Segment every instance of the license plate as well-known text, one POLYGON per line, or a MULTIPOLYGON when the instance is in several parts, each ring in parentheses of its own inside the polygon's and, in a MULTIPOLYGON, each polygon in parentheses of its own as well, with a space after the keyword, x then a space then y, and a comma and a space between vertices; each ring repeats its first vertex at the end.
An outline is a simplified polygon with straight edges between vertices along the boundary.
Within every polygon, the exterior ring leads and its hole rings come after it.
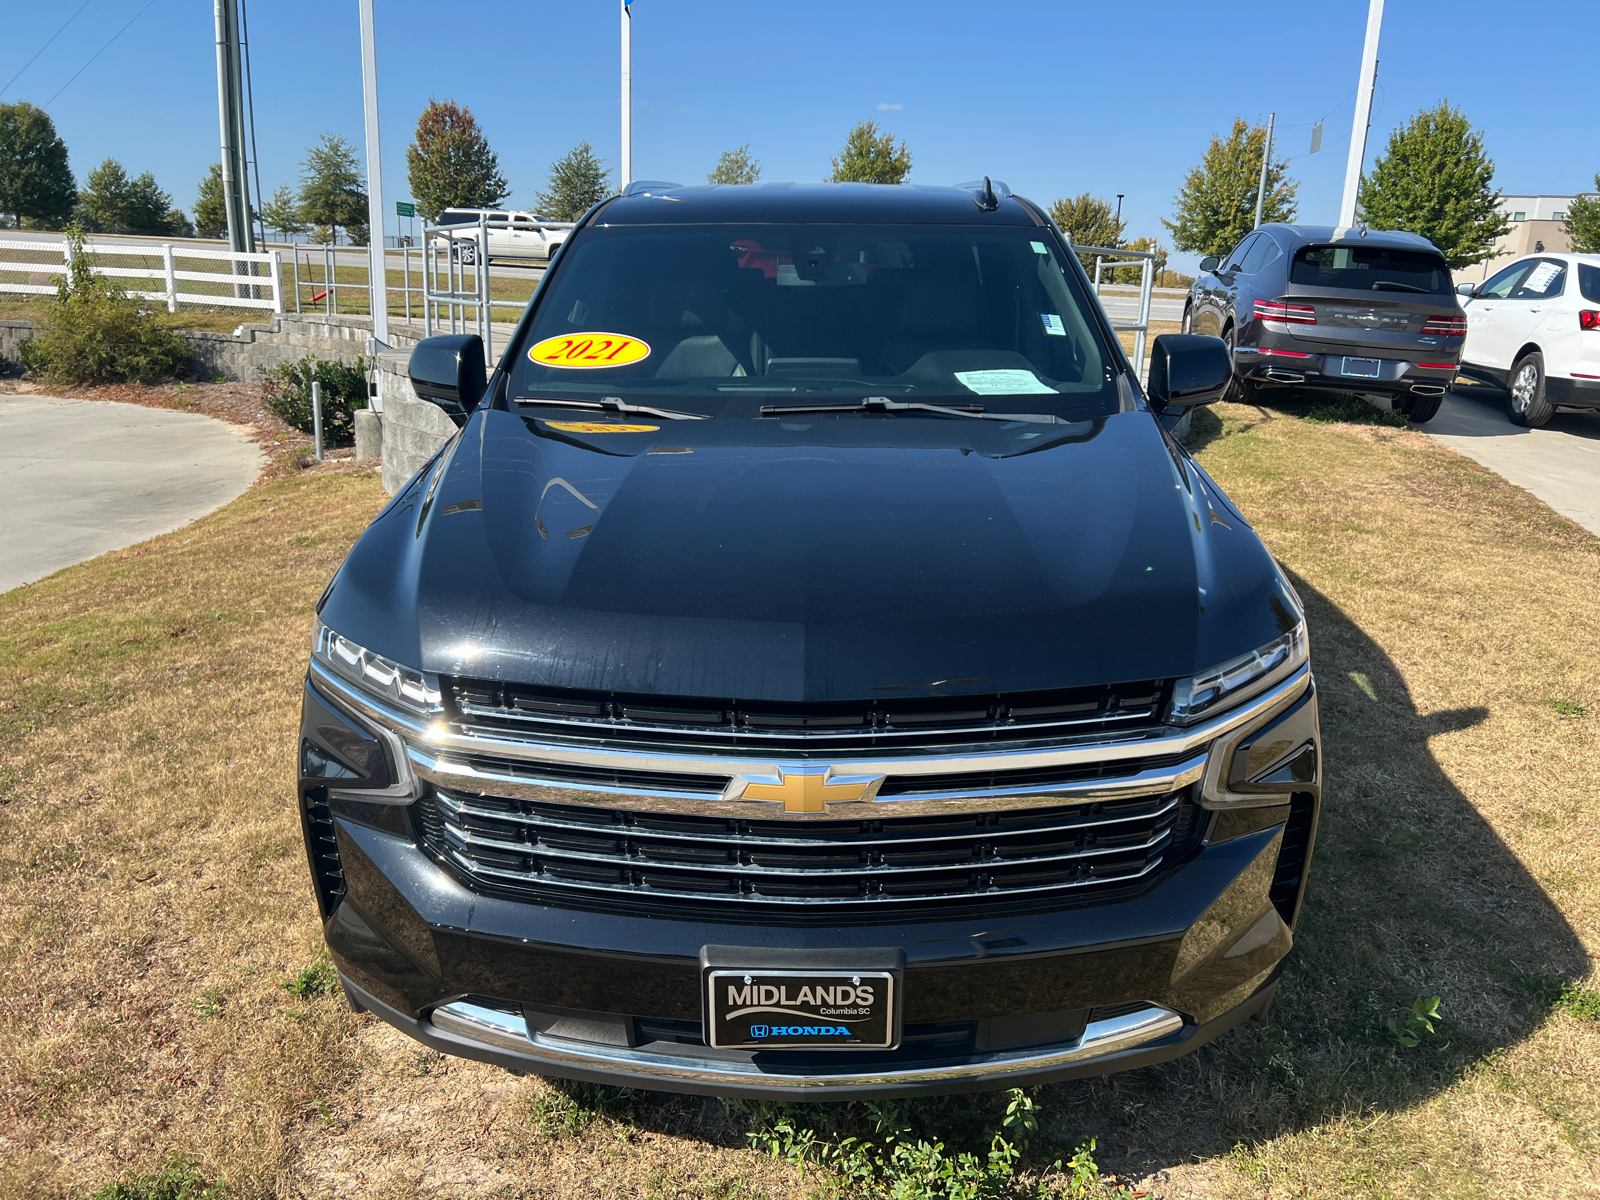
POLYGON ((705 1038, 710 1047, 762 1050, 891 1049, 899 1045, 900 976, 898 971, 837 969, 809 970, 740 969, 736 967, 705 971, 705 1038))
POLYGON ((1370 358, 1356 358, 1346 357, 1342 359, 1341 373, 1346 376, 1376 378, 1380 375, 1381 367, 1381 360, 1370 358))

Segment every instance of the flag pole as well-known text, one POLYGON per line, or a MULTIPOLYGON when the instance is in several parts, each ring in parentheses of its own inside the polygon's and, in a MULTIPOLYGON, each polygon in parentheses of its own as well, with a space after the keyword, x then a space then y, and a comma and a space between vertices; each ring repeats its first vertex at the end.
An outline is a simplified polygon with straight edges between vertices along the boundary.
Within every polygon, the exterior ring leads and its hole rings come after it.
POLYGON ((631 82, 631 27, 630 0, 621 0, 621 187, 625 189, 632 180, 631 82))
POLYGON ((383 206, 373 0, 358 0, 362 60, 369 217, 369 305, 372 316, 373 337, 380 348, 387 348, 388 337, 386 258, 384 247, 385 210, 383 206))

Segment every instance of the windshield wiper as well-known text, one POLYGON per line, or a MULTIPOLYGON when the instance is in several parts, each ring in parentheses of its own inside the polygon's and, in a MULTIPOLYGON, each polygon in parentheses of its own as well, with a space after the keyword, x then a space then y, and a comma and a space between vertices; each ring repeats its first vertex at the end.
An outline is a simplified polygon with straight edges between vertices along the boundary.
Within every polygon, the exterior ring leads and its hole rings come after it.
POLYGON ((1426 294, 1431 294, 1429 289, 1417 286, 1391 281, 1379 281, 1371 284, 1371 290, 1390 289, 1426 294))
POLYGON ((521 397, 516 400, 517 404, 551 406, 593 411, 601 411, 627 415, 633 414, 654 416, 665 419, 680 420, 710 419, 709 414, 698 414, 631 404, 618 397, 604 397, 599 401, 566 400, 531 397, 521 397))
POLYGON ((943 415, 1010 422, 1059 424, 1057 416, 1043 414, 1010 414, 990 413, 977 405, 946 406, 913 401, 909 402, 896 401, 884 396, 869 396, 854 404, 831 404, 762 405, 760 415, 764 417, 790 414, 840 412, 881 412, 888 413, 912 411, 934 413, 943 415))

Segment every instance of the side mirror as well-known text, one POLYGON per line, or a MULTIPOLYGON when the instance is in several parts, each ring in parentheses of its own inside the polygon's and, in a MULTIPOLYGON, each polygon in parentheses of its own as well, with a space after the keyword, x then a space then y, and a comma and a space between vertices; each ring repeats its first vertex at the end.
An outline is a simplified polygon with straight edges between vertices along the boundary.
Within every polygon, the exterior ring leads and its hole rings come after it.
POLYGON ((1457 284, 1455 290, 1457 294, 1470 298, 1476 296, 1478 284, 1470 283, 1457 284))
POLYGON ((1233 375, 1233 362, 1226 343, 1220 338, 1191 334, 1166 334, 1155 338, 1151 359, 1147 395, 1152 405, 1160 412, 1213 403, 1220 399, 1233 375))
POLYGON ((482 339, 476 334, 459 335, 442 335, 424 339, 414 347, 409 362, 408 373, 416 396, 440 406, 460 427, 478 404, 486 388, 485 357, 482 339))
POLYGON ((1202 273, 1215 272, 1221 264, 1221 259, 1217 256, 1206 256, 1201 259, 1198 268, 1202 273))

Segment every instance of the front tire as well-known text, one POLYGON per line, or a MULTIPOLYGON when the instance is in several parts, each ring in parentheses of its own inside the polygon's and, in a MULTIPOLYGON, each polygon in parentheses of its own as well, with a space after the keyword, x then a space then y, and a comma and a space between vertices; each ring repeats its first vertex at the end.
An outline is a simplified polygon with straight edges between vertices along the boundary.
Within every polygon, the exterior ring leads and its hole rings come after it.
POLYGON ((1193 332, 1193 312, 1192 305, 1186 304, 1183 313, 1180 327, 1180 331, 1185 334, 1189 334, 1193 332))
POLYGON ((1546 376, 1542 353, 1531 352, 1515 362, 1511 371, 1507 388, 1508 398, 1508 415, 1513 424, 1528 428, 1540 428, 1547 424, 1555 410, 1546 397, 1546 376))
POLYGON ((459 254, 459 260, 462 264, 469 265, 475 265, 478 257, 477 252, 477 247, 475 243, 468 243, 460 247, 459 254))
POLYGON ((1235 356, 1236 333, 1231 325, 1223 331, 1223 339, 1226 343, 1233 372, 1221 400, 1228 403, 1248 403, 1255 401, 1257 386, 1243 379, 1239 374, 1237 360, 1235 356))

